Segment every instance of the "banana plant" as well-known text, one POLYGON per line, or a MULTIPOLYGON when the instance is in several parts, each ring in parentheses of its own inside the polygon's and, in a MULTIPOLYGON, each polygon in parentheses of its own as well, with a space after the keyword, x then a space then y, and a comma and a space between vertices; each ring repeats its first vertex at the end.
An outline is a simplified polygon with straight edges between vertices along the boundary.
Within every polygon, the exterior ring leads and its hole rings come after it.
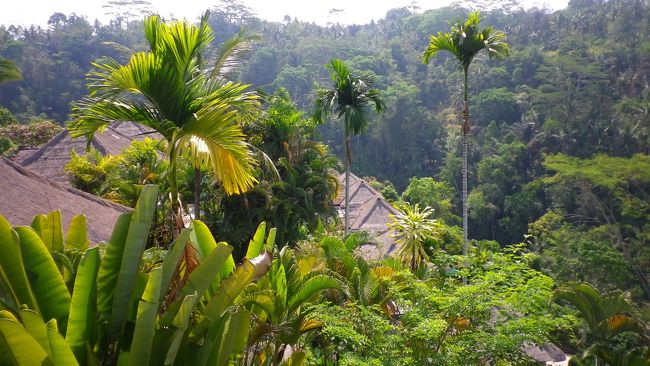
POLYGON ((245 351, 251 312, 242 307, 233 307, 233 302, 246 286, 266 273, 271 263, 271 249, 274 245, 275 229, 266 234, 266 225, 262 223, 251 241, 244 262, 236 267, 229 244, 216 242, 205 225, 198 220, 183 231, 169 248, 160 264, 145 272, 140 265, 158 196, 158 187, 146 185, 133 212, 122 215, 118 220, 108 245, 101 252, 99 247, 85 248, 83 236, 85 225, 72 226, 64 242, 56 214, 41 216, 35 220, 35 229, 24 227, 13 228, 0 215, 0 286, 2 296, 0 306, 0 365, 96 365, 130 364, 135 365, 228 365, 245 351), (73 274, 71 295, 64 281, 65 270, 60 273, 54 258, 56 251, 67 247, 84 249, 73 274), (191 272, 181 259, 188 248, 197 253, 198 263, 191 272), (187 279, 179 284, 178 277, 187 279))

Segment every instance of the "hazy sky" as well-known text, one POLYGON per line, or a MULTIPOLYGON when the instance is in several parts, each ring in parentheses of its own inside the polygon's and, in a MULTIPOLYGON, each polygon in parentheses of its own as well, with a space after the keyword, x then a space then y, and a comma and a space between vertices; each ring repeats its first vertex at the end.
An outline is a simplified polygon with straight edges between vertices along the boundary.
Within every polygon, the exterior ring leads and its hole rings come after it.
MULTIPOLYGON (((325 24, 330 21, 339 22, 343 24, 361 24, 382 18, 389 9, 411 5, 412 0, 266 0, 243 0, 244 3, 255 11, 258 17, 274 21, 281 21, 286 14, 304 21, 314 21, 319 24, 325 24), (329 14, 331 9, 344 9, 335 16, 329 14)), ((101 6, 106 4, 107 0, 5 0, 0 11, 0 24, 30 25, 35 24, 46 25, 50 15, 57 11, 67 15, 74 12, 78 15, 86 15, 92 21, 97 18, 102 21, 107 19, 106 10, 101 6)), ((196 19, 202 12, 216 4, 219 0, 149 0, 152 5, 153 10, 166 17, 185 18, 192 20, 196 19)), ((560 9, 565 7, 569 0, 522 0, 526 6, 545 6, 551 9, 560 9)), ((453 0, 416 0, 422 10, 440 7, 449 4, 453 0)))

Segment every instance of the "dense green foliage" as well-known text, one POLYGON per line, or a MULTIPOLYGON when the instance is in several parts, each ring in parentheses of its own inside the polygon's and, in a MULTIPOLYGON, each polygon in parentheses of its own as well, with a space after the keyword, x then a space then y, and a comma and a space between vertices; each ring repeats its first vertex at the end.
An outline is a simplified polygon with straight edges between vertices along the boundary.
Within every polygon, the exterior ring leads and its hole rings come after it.
MULTIPOLYGON (((235 353, 245 365, 494 365, 530 365, 522 346, 552 342, 573 355, 573 365, 648 365, 650 357, 647 323, 650 277, 650 91, 650 4, 644 0, 571 0, 567 8, 553 13, 539 9, 523 10, 510 0, 508 10, 481 11, 482 21, 506 32, 511 57, 497 63, 481 53, 466 57, 444 32, 467 19, 467 10, 457 6, 416 13, 413 7, 390 10, 382 20, 363 25, 318 25, 287 19, 282 24, 259 20, 237 0, 224 0, 197 26, 182 22, 163 23, 152 17, 142 22, 121 17, 105 26, 74 15, 53 14, 47 28, 0 26, 0 58, 13 60, 23 77, 0 85, 0 136, 0 150, 12 155, 18 145, 38 145, 57 130, 46 122, 27 124, 30 120, 68 121, 71 103, 76 102, 76 133, 89 135, 111 121, 127 117, 163 133, 169 160, 161 164, 158 142, 137 142, 118 157, 74 156, 68 168, 77 187, 129 205, 149 198, 147 216, 157 202, 145 184, 162 182, 160 198, 177 191, 184 210, 193 197, 206 224, 196 221, 175 240, 152 241, 160 225, 130 235, 129 217, 120 219, 109 245, 87 250, 81 217, 66 238, 44 234, 57 214, 36 218, 30 230, 1 222, 0 351, 0 362, 74 364, 104 360, 144 364, 178 356, 177 364, 192 362, 226 364, 235 353), (332 151, 348 167, 354 150, 354 174, 372 177, 371 184, 404 213, 392 224, 399 246, 393 257, 371 261, 362 255, 370 238, 359 232, 342 238, 331 202, 339 187, 333 169, 340 166, 332 151), (220 136, 245 165, 240 170, 219 172, 216 140, 209 155, 196 142, 220 136), (464 201, 469 203, 469 254, 462 257, 464 231, 459 226, 464 201), (358 91, 385 113, 367 113, 354 102, 358 91), (260 263, 250 259, 275 241, 280 249, 260 263), (447 51, 423 64, 421 53, 431 45, 447 51), (316 124, 327 111, 345 123, 316 124), (261 36, 252 49, 244 32, 242 26, 261 36), (467 160, 463 163, 463 132, 468 132, 467 160), (87 97, 84 77, 90 70, 91 94, 87 97), (266 239, 262 220, 275 227, 266 239), (473 127, 460 130, 458 120, 462 118, 473 127), (467 167, 469 185, 463 184, 463 166, 467 167), (230 251, 245 264, 235 267, 230 251), (254 263, 270 270, 253 273, 254 263), (333 71, 334 89, 328 83, 328 71, 333 71), (472 189, 463 201, 462 186, 472 189), (212 235, 233 245, 217 244, 212 235), (145 245, 162 244, 144 252, 145 245)), ((150 214, 165 224, 171 203, 150 214)), ((484 46, 473 41, 466 45, 473 52, 484 46)), ((138 209, 130 219, 144 220, 138 209)))
POLYGON ((58 211, 36 217, 31 227, 13 227, 0 215, 0 243, 4 254, 0 262, 1 284, 0 301, 0 360, 3 365, 75 365, 118 364, 145 365, 149 364, 226 365, 240 357, 246 344, 251 313, 244 308, 228 309, 238 295, 256 276, 268 271, 275 229, 266 234, 266 225, 261 224, 249 246, 246 259, 237 267, 231 255, 232 247, 224 243, 217 244, 205 225, 198 221, 183 231, 166 252, 159 255, 145 249, 158 197, 157 186, 145 186, 134 211, 120 217, 108 244, 89 248, 84 215, 75 217, 64 240, 61 228, 61 216, 58 211), (197 254, 196 264, 185 263, 182 254, 189 249, 197 254))
POLYGON ((82 155, 71 151, 71 160, 65 167, 65 171, 70 175, 73 186, 82 190, 130 207, 134 207, 143 187, 148 184, 155 184, 160 185, 164 197, 169 190, 165 184, 168 165, 161 157, 164 150, 160 142, 146 138, 142 141, 134 141, 120 154, 116 156, 102 156, 98 151, 92 150, 82 155))

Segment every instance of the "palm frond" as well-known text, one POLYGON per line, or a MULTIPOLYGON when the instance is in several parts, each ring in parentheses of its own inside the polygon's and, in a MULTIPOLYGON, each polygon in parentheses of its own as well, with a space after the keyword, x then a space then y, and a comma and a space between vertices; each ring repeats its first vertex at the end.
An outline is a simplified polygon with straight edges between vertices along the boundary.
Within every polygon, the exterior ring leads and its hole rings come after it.
POLYGON ((16 66, 13 62, 7 59, 0 58, 0 84, 10 81, 16 80, 20 80, 22 77, 20 72, 16 66))
POLYGON ((176 137, 178 153, 188 153, 197 163, 210 167, 215 178, 222 183, 224 191, 229 195, 242 193, 250 189, 257 181, 253 175, 253 168, 256 163, 252 157, 241 128, 234 122, 235 112, 224 109, 221 114, 213 109, 209 115, 200 117, 185 124, 176 137))
POLYGON ((224 78, 229 79, 234 73, 238 72, 242 65, 242 61, 247 58, 252 48, 252 44, 256 41, 258 41, 262 38, 258 35, 250 34, 242 28, 236 35, 225 41, 221 44, 216 54, 209 78, 211 79, 220 78, 224 78))

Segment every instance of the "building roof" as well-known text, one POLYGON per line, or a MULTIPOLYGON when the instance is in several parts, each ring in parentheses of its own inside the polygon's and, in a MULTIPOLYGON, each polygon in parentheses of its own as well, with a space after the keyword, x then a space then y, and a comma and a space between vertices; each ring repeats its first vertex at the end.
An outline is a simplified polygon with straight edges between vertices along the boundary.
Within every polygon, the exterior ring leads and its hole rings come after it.
POLYGON ((164 137, 152 129, 141 124, 128 121, 120 121, 113 123, 110 127, 115 131, 134 140, 142 140, 146 137, 156 140, 162 139, 164 137))
MULTIPOLYGON (((386 202, 382 195, 362 179, 351 173, 349 178, 350 182, 350 210, 349 214, 350 218, 350 231, 366 231, 374 234, 377 242, 375 245, 365 245, 360 248, 364 256, 369 259, 378 259, 390 255, 396 248, 395 243, 391 235, 388 225, 391 221, 389 215, 395 215, 399 213, 393 206, 386 202)), ((338 208, 339 212, 342 218, 345 206, 345 172, 338 176, 342 188, 334 202, 334 206, 338 208)))
MULTIPOLYGON (((65 165, 70 161, 70 154, 72 150, 81 155, 85 154, 87 145, 85 138, 72 138, 67 130, 63 130, 44 145, 29 156, 21 160, 20 164, 29 169, 38 173, 51 180, 62 184, 69 185, 69 178, 67 174, 64 170, 65 165)), ((101 133, 97 133, 91 143, 92 147, 104 155, 117 155, 131 144, 132 139, 127 136, 122 134, 111 127, 109 127, 101 133)))
MULTIPOLYGON (((70 186, 70 180, 64 169, 65 165, 70 161, 70 152, 74 151, 81 155, 86 154, 86 138, 72 138, 67 130, 63 130, 44 145, 27 156, 28 152, 14 159, 25 167, 40 174, 53 181, 70 186)), ((157 139, 163 137, 147 127, 131 122, 116 122, 100 133, 96 133, 90 145, 104 155, 118 155, 131 144, 132 140, 142 140, 146 137, 157 139)))
POLYGON ((34 216, 57 210, 61 211, 64 228, 66 232, 70 221, 75 215, 82 214, 86 216, 88 231, 88 236, 91 242, 96 243, 103 241, 108 241, 118 217, 122 214, 130 211, 131 209, 78 190, 53 182, 5 158, 0 158, 0 192, 3 192, 3 199, 0 203, 0 215, 4 216, 12 225, 30 225, 34 216))
POLYGON ((558 347, 552 343, 546 343, 541 346, 538 346, 534 344, 526 343, 522 348, 525 354, 537 361, 542 362, 549 364, 564 362, 568 360, 568 356, 558 347))

